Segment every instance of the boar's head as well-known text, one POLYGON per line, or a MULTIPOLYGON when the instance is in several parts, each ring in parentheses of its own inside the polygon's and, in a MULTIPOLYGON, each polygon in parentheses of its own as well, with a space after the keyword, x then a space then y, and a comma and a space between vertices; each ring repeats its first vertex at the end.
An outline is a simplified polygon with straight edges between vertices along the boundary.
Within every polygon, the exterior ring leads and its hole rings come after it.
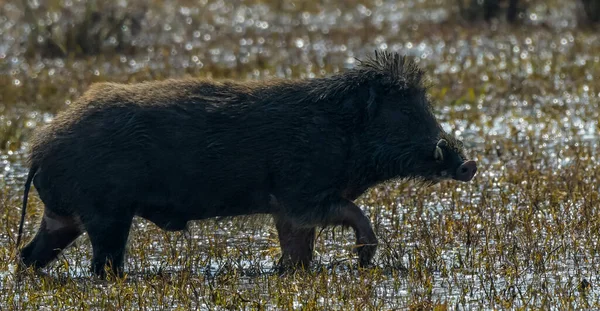
POLYGON ((362 125, 357 137, 359 151, 355 151, 358 164, 364 172, 370 172, 372 178, 379 181, 397 178, 415 179, 434 183, 442 180, 451 179, 467 182, 473 178, 477 170, 477 162, 467 159, 462 142, 444 131, 432 112, 432 106, 427 95, 427 88, 424 84, 424 72, 412 61, 402 56, 385 52, 381 53, 376 52, 374 57, 365 61, 361 61, 359 66, 353 70, 355 78, 361 83, 353 100, 356 105, 362 105, 361 121, 362 125))

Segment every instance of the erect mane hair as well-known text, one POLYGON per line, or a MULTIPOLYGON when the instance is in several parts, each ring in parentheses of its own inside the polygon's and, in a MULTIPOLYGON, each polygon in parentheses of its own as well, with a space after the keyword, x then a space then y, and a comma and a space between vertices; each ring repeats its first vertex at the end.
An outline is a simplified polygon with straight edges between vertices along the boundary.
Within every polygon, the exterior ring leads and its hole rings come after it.
POLYGON ((395 88, 405 90, 403 89, 425 90, 426 88, 424 80, 425 72, 411 59, 403 55, 386 51, 375 51, 374 56, 370 57, 365 60, 359 60, 357 71, 371 79, 379 79, 382 83, 395 88))
MULTIPOLYGON (((352 92, 365 87, 377 87, 378 91, 385 93, 380 95, 385 96, 387 92, 394 91, 404 91, 425 92, 430 87, 425 78, 425 73, 412 59, 400 54, 386 51, 375 51, 375 54, 363 60, 357 59, 358 65, 354 68, 345 72, 321 79, 320 83, 315 83, 309 92, 309 96, 311 96, 313 101, 330 100, 334 101, 348 95, 352 92)), ((424 101, 427 109, 431 108, 428 101, 424 101)))

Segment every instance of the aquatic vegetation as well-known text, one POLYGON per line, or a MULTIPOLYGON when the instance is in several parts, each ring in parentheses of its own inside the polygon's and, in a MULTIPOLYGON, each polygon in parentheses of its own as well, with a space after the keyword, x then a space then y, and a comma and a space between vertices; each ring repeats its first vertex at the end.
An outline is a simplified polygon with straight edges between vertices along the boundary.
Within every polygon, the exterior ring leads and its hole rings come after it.
MULTIPOLYGON (((333 309, 501 309, 520 308, 592 309, 600 307, 600 263, 598 237, 600 231, 599 162, 600 78, 599 32, 578 26, 578 8, 575 2, 529 0, 526 14, 517 26, 499 22, 464 24, 456 14, 457 8, 439 0, 413 1, 254 1, 233 3, 226 1, 156 1, 143 8, 139 33, 128 32, 120 40, 109 33, 100 39, 102 53, 43 54, 43 45, 31 43, 32 24, 54 25, 55 38, 65 38, 65 27, 85 20, 86 3, 78 1, 46 1, 47 10, 30 20, 19 1, 5 1, 0 8, 0 289, 0 309, 80 308, 85 309, 302 309, 306 310, 333 309), (351 230, 322 230, 318 236, 316 263, 311 271, 279 276, 271 269, 279 254, 276 232, 269 218, 259 217, 195 222, 187 232, 168 233, 141 219, 135 220, 125 269, 131 272, 125 279, 108 282, 92 279, 87 270, 91 256, 88 238, 82 237, 41 275, 27 271, 18 285, 15 281, 15 246, 29 137, 33 129, 52 120, 56 113, 74 101, 93 81, 139 81, 185 76, 234 79, 311 78, 354 67, 355 59, 377 49, 388 49, 415 57, 433 82, 430 95, 436 102, 436 113, 446 129, 462 139, 478 162, 479 172, 471 184, 447 182, 430 187, 399 181, 376 187, 357 201, 373 222, 381 243, 374 269, 356 269, 351 230), (115 51, 115 40, 131 50, 115 51)), ((26 240, 31 238, 44 206, 33 193, 25 226, 26 240)))

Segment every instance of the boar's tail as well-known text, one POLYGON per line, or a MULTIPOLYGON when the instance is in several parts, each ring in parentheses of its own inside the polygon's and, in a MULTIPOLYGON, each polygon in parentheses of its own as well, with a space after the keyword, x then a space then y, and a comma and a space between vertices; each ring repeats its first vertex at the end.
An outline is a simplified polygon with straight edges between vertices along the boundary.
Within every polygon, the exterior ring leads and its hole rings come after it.
POLYGON ((18 233, 16 245, 17 250, 19 248, 22 236, 24 222, 26 214, 26 210, 28 198, 30 187, 34 177, 37 172, 37 168, 36 166, 32 166, 29 171, 25 184, 24 191, 23 201, 20 221, 18 233))

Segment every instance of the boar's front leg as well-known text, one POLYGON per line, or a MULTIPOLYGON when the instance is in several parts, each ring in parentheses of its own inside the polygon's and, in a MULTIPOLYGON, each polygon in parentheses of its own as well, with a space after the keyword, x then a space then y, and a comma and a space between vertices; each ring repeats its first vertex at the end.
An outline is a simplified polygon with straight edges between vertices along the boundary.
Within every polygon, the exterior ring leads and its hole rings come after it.
POLYGON ((371 226, 370 220, 365 216, 361 209, 349 200, 341 199, 325 200, 318 204, 313 204, 293 205, 297 208, 289 208, 293 206, 283 202, 282 210, 284 217, 289 221, 282 221, 283 218, 279 217, 277 225, 283 254, 291 258, 291 262, 310 262, 314 245, 314 228, 318 226, 339 225, 351 227, 355 233, 357 246, 355 250, 359 258, 359 265, 363 267, 370 265, 377 248, 378 241, 374 232, 371 226), (312 206, 309 210, 304 206, 312 206), (310 244, 306 241, 310 239, 310 244))
POLYGON ((352 202, 344 200, 337 206, 333 204, 329 215, 327 218, 327 225, 339 225, 352 227, 355 233, 357 247, 355 250, 359 258, 359 266, 364 267, 369 266, 376 252, 378 241, 376 236, 372 228, 369 218, 367 218, 359 207, 352 202))
POLYGON ((282 218, 278 218, 275 225, 277 228, 277 233, 279 236, 279 243, 281 247, 281 258, 279 261, 279 265, 280 271, 295 267, 307 268, 312 260, 315 243, 315 227, 304 227, 294 226, 293 222, 287 221, 282 218))
POLYGON ((275 219, 282 254, 278 264, 280 273, 284 272, 289 269, 297 267, 307 268, 312 260, 313 256, 316 226, 304 226, 294 221, 285 214, 280 203, 274 195, 270 195, 269 207, 275 219))
POLYGON ((279 268, 281 273, 287 269, 296 267, 307 268, 313 258, 314 243, 315 237, 315 227, 301 227, 297 226, 292 222, 287 220, 283 217, 277 217, 276 222, 276 226, 278 233, 282 255, 279 262, 279 268))

